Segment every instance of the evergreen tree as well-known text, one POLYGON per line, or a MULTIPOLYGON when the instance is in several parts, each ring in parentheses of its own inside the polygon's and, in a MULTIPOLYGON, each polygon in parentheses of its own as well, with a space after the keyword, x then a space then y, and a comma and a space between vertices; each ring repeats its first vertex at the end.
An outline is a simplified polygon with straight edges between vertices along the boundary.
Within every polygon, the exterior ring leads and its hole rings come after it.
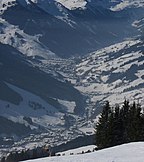
POLYGON ((97 124, 95 129, 96 133, 96 144, 98 148, 102 148, 107 147, 109 146, 108 141, 108 120, 111 113, 111 108, 108 101, 107 101, 99 118, 99 120, 97 124))
POLYGON ((120 109, 119 105, 116 105, 114 111, 114 117, 112 123, 113 121, 112 126, 113 124, 113 139, 112 146, 119 145, 117 144, 122 144, 123 142, 123 123, 120 113, 120 109))
POLYGON ((32 158, 33 159, 37 158, 37 149, 35 149, 37 148, 33 149, 33 153, 32 158))
POLYGON ((107 125, 107 140, 106 138, 107 142, 106 148, 107 147, 115 145, 113 144, 114 140, 114 115, 113 111, 111 111, 108 118, 107 125))
POLYGON ((141 123, 140 121, 141 125, 141 131, 140 140, 143 140, 144 142, 144 114, 142 114, 141 117, 141 123))
POLYGON ((128 134, 127 130, 128 128, 128 122, 129 112, 130 106, 129 101, 125 99, 125 100, 122 107, 120 111, 120 120, 121 124, 122 138, 122 143, 128 142, 128 134))
POLYGON ((128 121, 129 119, 128 126, 128 130, 127 128, 128 136, 128 142, 137 141, 141 139, 141 131, 142 127, 141 118, 141 108, 139 104, 136 104, 135 101, 131 107, 130 105, 129 116, 128 121))
POLYGON ((136 110, 137 123, 136 121, 137 129, 137 140, 140 140, 138 141, 142 140, 142 138, 144 135, 143 130, 144 122, 142 120, 142 109, 140 104, 138 102, 137 107, 137 112, 136 110))

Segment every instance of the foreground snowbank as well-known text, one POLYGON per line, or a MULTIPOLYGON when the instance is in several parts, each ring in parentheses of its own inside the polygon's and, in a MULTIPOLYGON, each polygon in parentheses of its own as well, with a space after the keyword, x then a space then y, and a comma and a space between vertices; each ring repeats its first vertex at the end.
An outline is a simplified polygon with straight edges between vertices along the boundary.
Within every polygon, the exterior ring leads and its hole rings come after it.
POLYGON ((131 143, 118 146, 106 149, 105 149, 91 153, 84 154, 78 155, 65 156, 57 157, 51 157, 40 159, 26 161, 29 162, 143 162, 144 160, 144 142, 137 142, 135 143, 131 143))

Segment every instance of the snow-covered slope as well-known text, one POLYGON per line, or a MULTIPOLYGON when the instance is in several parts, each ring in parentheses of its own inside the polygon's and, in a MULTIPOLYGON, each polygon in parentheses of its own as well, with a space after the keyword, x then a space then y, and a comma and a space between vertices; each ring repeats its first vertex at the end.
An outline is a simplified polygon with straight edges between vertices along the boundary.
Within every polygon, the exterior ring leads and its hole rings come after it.
POLYGON ((40 35, 31 36, 23 32, 25 31, 21 30, 16 26, 10 24, 6 21, 4 19, 0 18, 0 22, 2 25, 0 26, 1 32, 0 42, 4 44, 7 44, 13 47, 25 55, 29 57, 33 57, 33 58, 37 57, 45 59, 48 59, 52 57, 56 57, 56 55, 48 49, 49 48, 45 46, 40 43, 39 39, 40 35))
MULTIPOLYGON (((5 139, 8 137, 12 138, 11 141, 13 143, 8 143, 7 146, 3 146, 3 148, 8 147, 26 147, 27 144, 36 142, 35 146, 41 143, 44 145, 45 142, 48 142, 52 144, 57 143, 61 143, 65 141, 69 140, 84 133, 80 130, 81 126, 79 120, 86 121, 78 116, 84 112, 84 102, 83 97, 71 84, 67 82, 62 78, 58 80, 58 76, 54 78, 52 75, 40 70, 39 68, 34 66, 27 61, 26 57, 16 50, 8 45, 0 44, 0 76, 0 113, 1 115, 0 120, 1 124, 0 135, 2 138, 0 140, 3 144, 3 138, 5 139), (15 143, 20 137, 22 141, 15 143), (70 133, 70 130, 73 130, 73 133, 70 133), (22 124, 21 128, 18 124, 22 124), (12 125, 11 129, 8 125, 12 125), (23 127, 25 127, 26 130, 24 131, 23 127)), ((0 148, 0 152, 2 151, 0 148)))
MULTIPOLYGON (((83 92, 90 95, 90 100, 89 102, 97 105, 96 107, 105 100, 109 100, 112 104, 121 103, 123 102, 124 98, 135 100, 138 100, 144 106, 144 78, 143 74, 144 74, 143 68, 144 60, 144 45, 143 38, 141 39, 133 39, 125 40, 124 42, 113 45, 97 51, 92 53, 86 57, 82 59, 81 63, 77 64, 76 70, 77 82, 76 87, 83 92)), ((99 111, 95 109, 94 111, 99 111)))
POLYGON ((144 158, 143 150, 144 148, 144 142, 138 142, 134 143, 130 143, 114 147, 98 151, 91 153, 90 153, 79 155, 64 156, 60 157, 51 157, 40 159, 26 161, 29 162, 59 162, 57 161, 66 162, 142 162, 144 158))
POLYGON ((91 152, 97 147, 94 145, 87 145, 89 146, 85 146, 74 149, 69 150, 61 152, 56 153, 56 155, 60 155, 58 154, 63 155, 64 155, 68 156, 72 154, 74 155, 81 154, 83 152, 84 153, 88 151, 92 151, 91 152))

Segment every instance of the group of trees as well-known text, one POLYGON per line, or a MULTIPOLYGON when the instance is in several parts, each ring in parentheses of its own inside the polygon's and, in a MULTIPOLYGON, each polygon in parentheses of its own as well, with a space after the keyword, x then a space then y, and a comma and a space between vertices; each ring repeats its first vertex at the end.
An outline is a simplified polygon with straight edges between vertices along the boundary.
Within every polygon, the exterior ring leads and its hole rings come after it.
POLYGON ((133 104, 130 104, 128 100, 125 100, 122 106, 116 105, 115 107, 111 107, 108 101, 107 101, 99 118, 99 120, 95 127, 96 137, 96 144, 98 148, 99 149, 100 149, 117 145, 130 142, 140 141, 144 140, 144 115, 141 108, 141 105, 137 103, 133 102, 133 104))

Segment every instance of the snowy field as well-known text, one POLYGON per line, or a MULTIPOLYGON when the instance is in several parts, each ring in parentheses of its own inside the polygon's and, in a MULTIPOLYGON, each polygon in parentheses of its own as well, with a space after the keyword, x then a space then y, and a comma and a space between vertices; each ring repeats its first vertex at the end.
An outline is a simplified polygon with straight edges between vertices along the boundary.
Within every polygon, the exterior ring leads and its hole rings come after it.
POLYGON ((63 152, 59 152, 55 155, 59 155, 57 154, 68 156, 72 154, 74 155, 79 154, 83 152, 87 152, 88 150, 92 152, 96 147, 95 145, 87 145, 89 146, 84 146, 79 148, 68 150, 63 152))
POLYGON ((34 160, 30 160, 26 162, 143 162, 144 160, 144 142, 137 142, 135 143, 131 143, 118 146, 102 150, 91 153, 84 154, 78 155, 65 156, 57 157, 51 157, 40 159, 34 160))

